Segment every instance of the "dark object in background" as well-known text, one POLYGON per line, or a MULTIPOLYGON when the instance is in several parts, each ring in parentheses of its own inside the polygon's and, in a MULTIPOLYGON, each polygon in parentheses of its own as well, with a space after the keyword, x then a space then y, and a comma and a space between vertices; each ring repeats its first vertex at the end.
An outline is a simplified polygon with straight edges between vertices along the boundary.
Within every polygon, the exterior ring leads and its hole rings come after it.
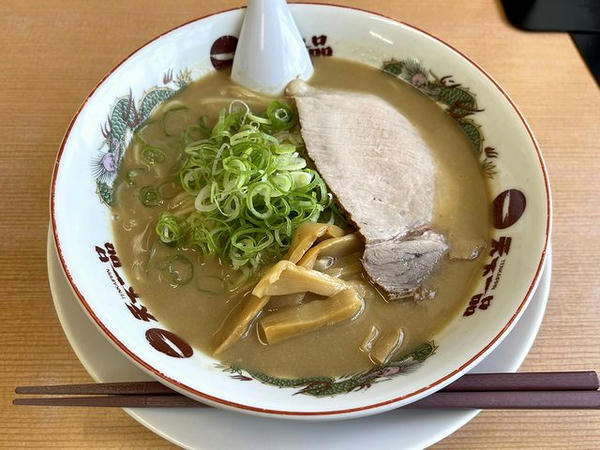
POLYGON ((598 84, 600 85, 600 33, 571 33, 571 36, 588 67, 595 77, 598 84))
POLYGON ((556 31, 569 32, 581 55, 599 84, 600 84, 600 0, 501 0, 509 23, 516 27, 528 31, 556 31))
POLYGON ((531 31, 600 32, 600 0, 501 0, 507 17, 511 24, 518 28, 531 31))

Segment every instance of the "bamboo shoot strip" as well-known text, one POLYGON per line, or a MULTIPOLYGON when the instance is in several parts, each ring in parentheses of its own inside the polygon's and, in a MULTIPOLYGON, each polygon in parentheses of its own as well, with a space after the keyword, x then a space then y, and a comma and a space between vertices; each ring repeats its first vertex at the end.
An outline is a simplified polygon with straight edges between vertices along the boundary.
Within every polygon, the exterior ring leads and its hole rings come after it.
POLYGON ((273 266, 261 279, 254 289, 252 293, 258 297, 290 294, 304 292, 312 292, 319 295, 327 296, 331 296, 344 289, 348 286, 342 281, 324 274, 320 272, 297 266, 289 261, 280 261, 273 266))
MULTIPOLYGON (((309 249, 299 261, 297 265, 309 269, 313 269, 315 263, 318 258, 323 256, 338 257, 344 256, 363 249, 363 244, 357 234, 350 234, 323 240, 313 247, 309 249)), ((305 296, 305 292, 297 293, 296 303, 301 303, 305 296)), ((327 236, 331 232, 326 232, 327 236)))
POLYGON ((254 295, 250 295, 247 299, 242 300, 243 304, 236 310, 232 316, 228 317, 218 334, 215 343, 213 354, 214 356, 226 350, 236 343, 247 331, 249 327, 254 320, 260 313, 269 300, 269 296, 258 297, 254 295))
POLYGON ((317 259, 325 256, 338 257, 345 256, 364 249, 363 243, 357 234, 355 233, 339 237, 323 240, 305 253, 303 257, 299 260, 298 265, 309 269, 312 269, 317 259))
POLYGON ((268 344, 273 344, 293 337, 311 332, 325 326, 333 325, 353 317, 362 309, 363 302, 353 289, 346 289, 324 300, 317 300, 298 306, 286 308, 274 313, 270 314, 259 320, 258 329, 262 340, 268 344))
POLYGON ((360 261, 361 253, 356 253, 354 258, 350 258, 343 264, 338 265, 337 267, 325 269, 322 272, 328 275, 344 280, 350 281, 351 279, 355 279, 360 276, 363 271, 363 267, 360 261))
POLYGON ((293 236, 289 251, 288 252, 284 259, 291 261, 293 263, 297 263, 302 257, 312 246, 318 239, 323 237, 327 238, 342 237, 345 233, 339 226, 322 223, 303 223, 298 228, 293 236))
POLYGON ((380 365, 384 364, 391 359, 392 356, 401 348, 404 336, 404 332, 400 327, 396 330, 385 334, 376 340, 369 355, 371 359, 376 365, 380 365))
POLYGON ((360 347, 360 350, 364 352, 370 352, 373 346, 380 334, 381 333, 379 329, 374 325, 372 325, 369 333, 365 338, 362 343, 360 347))
POLYGON ((215 342, 213 355, 217 355, 235 344, 247 331, 250 325, 266 305, 272 295, 283 295, 297 293, 311 292, 321 295, 330 296, 348 287, 342 281, 319 272, 299 267, 289 261, 280 261, 269 269, 263 276, 254 289, 252 294, 232 317, 227 319, 215 342))

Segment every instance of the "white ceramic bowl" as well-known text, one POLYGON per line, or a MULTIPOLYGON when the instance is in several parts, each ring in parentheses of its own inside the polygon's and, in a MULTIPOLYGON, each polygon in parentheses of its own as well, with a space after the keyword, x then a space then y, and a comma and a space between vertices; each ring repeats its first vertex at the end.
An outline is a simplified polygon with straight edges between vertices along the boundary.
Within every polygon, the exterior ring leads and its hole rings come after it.
POLYGON ((350 378, 345 384, 333 379, 318 386, 331 395, 313 397, 315 383, 283 388, 259 381, 260 376, 243 371, 231 373, 215 366, 216 361, 194 349, 154 319, 143 306, 144 299, 135 297, 112 246, 111 209, 103 203, 111 200, 111 182, 131 135, 131 129, 147 117, 154 106, 191 81, 227 64, 231 58, 244 11, 237 9, 195 20, 158 37, 121 62, 91 91, 70 125, 57 157, 51 188, 51 215, 55 241, 66 276, 89 316, 112 343, 156 379, 189 396, 210 404, 258 414, 292 418, 345 418, 377 413, 407 404, 435 392, 474 366, 501 342, 519 318, 536 287, 545 258, 551 223, 551 203, 548 179, 541 153, 532 133, 518 109, 496 82, 469 58, 433 36, 411 26, 368 12, 335 6, 294 4, 291 9, 312 55, 324 57, 332 55, 382 68, 416 86, 450 112, 473 141, 484 169, 491 175, 490 186, 494 226, 484 273, 473 292, 465 299, 466 309, 436 339, 436 352, 425 352, 399 365, 392 365, 350 378))

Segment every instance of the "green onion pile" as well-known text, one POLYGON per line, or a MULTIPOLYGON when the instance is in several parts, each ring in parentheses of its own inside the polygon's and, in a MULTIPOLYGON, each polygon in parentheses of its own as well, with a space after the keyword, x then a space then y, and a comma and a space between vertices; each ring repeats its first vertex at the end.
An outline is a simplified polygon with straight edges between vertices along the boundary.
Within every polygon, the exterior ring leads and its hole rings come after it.
MULTIPOLYGON (((164 244, 197 250, 205 255, 216 255, 225 263, 229 263, 236 269, 254 270, 261 265, 281 257, 288 248, 295 229, 302 223, 317 220, 333 223, 336 216, 331 196, 318 173, 307 167, 306 161, 301 155, 303 143, 298 130, 296 113, 289 105, 280 101, 271 101, 264 115, 253 115, 244 102, 236 100, 231 103, 228 111, 222 110, 213 129, 206 128, 205 121, 184 132, 186 161, 179 173, 179 182, 185 192, 175 197, 178 207, 160 214, 155 231, 164 244), (190 140, 188 136, 195 136, 195 140, 190 140), (205 135, 198 139, 200 132, 205 135)), ((151 207, 156 203, 154 190, 144 193, 151 207)), ((150 159, 158 162, 160 153, 148 151, 150 159)))

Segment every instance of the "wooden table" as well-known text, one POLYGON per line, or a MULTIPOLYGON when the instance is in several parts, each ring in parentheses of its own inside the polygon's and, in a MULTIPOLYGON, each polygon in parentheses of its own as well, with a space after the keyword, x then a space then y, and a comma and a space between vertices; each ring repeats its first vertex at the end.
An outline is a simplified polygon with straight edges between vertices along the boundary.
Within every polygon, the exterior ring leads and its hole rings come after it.
MULTIPOLYGON (((80 103, 99 79, 126 55, 163 31, 193 18, 243 4, 241 0, 189 0, 173 2, 106 0, 89 1, 63 0, 2 0, 0 7, 0 231, 0 387, 0 446, 55 447, 61 448, 160 447, 171 446, 120 411, 96 409, 17 408, 10 405, 15 385, 84 382, 90 379, 66 341, 54 311, 48 287, 45 256, 48 221, 48 186, 55 155, 69 121, 80 103)), ((525 370, 600 369, 600 177, 600 92, 567 34, 524 34, 508 25, 499 4, 489 0, 444 2, 437 0, 405 1, 369 0, 332 2, 363 7, 406 21, 431 32, 465 52, 495 76, 520 107, 537 135, 549 167, 554 199, 553 266, 552 288, 546 316, 535 345, 521 369, 525 370)), ((497 412, 487 411, 437 446, 441 448, 597 448, 600 437, 600 412, 497 412)))

